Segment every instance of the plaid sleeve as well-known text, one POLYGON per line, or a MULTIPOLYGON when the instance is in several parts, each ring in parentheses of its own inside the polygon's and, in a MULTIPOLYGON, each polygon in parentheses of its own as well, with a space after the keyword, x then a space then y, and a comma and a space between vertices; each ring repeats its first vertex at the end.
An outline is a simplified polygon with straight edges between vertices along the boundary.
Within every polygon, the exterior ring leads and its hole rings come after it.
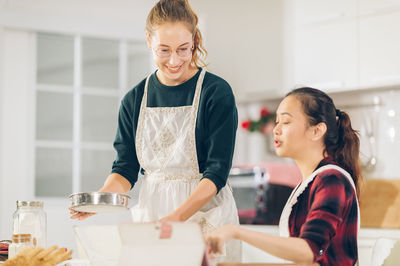
POLYGON ((312 200, 310 202, 310 210, 306 218, 305 222, 301 228, 299 236, 307 241, 314 254, 314 261, 318 261, 324 254, 330 244, 331 239, 335 236, 338 227, 343 220, 343 210, 346 204, 346 191, 344 177, 340 173, 335 170, 327 170, 316 177, 311 189, 312 200))

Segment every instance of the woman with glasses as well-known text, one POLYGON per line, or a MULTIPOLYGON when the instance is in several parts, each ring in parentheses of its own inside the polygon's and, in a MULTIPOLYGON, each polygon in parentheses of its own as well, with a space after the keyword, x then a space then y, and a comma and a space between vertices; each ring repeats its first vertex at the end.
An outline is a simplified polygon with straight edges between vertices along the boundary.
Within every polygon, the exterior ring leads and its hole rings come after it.
MULTIPOLYGON (((134 222, 159 221, 163 222, 190 221, 199 223, 205 233, 225 224, 238 224, 238 215, 231 189, 226 183, 232 161, 237 125, 237 112, 233 93, 231 88, 225 80, 205 70, 201 57, 206 55, 202 40, 202 36, 198 28, 198 18, 191 8, 187 0, 161 0, 151 9, 146 22, 146 37, 148 46, 152 51, 157 70, 137 85, 125 95, 121 103, 118 122, 118 129, 114 145, 117 152, 117 157, 113 164, 112 170, 100 191, 127 193, 135 183, 140 169, 144 175, 139 194, 138 204, 131 209, 134 222)), ((240 261, 241 253, 239 240, 226 246, 226 257, 220 260, 229 261, 240 261)), ((91 214, 77 213, 72 210, 72 218, 84 219, 91 214)))
POLYGON ((293 158, 302 173, 303 179, 298 186, 294 189, 283 210, 279 224, 280 236, 273 236, 241 228, 235 225, 226 225, 212 232, 207 238, 212 251, 221 252, 223 243, 233 239, 242 240, 275 256, 298 263, 309 265, 355 265, 358 259, 357 242, 357 233, 359 229, 359 209, 357 197, 361 178, 361 171, 359 161, 359 139, 357 133, 352 128, 349 116, 344 112, 336 109, 331 98, 320 90, 305 87, 291 91, 281 102, 277 110, 276 126, 273 131, 277 156, 293 158))

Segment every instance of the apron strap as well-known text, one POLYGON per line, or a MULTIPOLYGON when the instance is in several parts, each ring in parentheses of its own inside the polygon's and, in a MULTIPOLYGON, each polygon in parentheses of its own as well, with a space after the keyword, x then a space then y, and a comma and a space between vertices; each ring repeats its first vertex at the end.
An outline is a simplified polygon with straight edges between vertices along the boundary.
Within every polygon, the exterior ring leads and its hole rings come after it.
POLYGON ((144 90, 144 93, 142 98, 141 107, 140 109, 142 110, 143 109, 147 106, 147 95, 149 80, 152 74, 150 74, 146 79, 144 90))
POLYGON ((195 92, 192 104, 194 108, 196 111, 196 117, 197 115, 197 111, 199 103, 202 87, 202 85, 206 71, 204 68, 202 69, 197 81, 195 92))
MULTIPOLYGON (((345 170, 337 165, 330 164, 319 168, 312 173, 309 177, 298 185, 296 187, 292 192, 282 212, 279 224, 279 228, 280 236, 290 237, 289 228, 289 218, 293 207, 297 202, 298 197, 302 194, 307 187, 310 182, 314 180, 315 176, 324 171, 330 169, 334 169, 339 171, 345 176, 352 186, 357 196, 355 184, 349 173, 345 170)), ((358 232, 360 228, 360 210, 358 200, 356 195, 358 218, 358 232)))

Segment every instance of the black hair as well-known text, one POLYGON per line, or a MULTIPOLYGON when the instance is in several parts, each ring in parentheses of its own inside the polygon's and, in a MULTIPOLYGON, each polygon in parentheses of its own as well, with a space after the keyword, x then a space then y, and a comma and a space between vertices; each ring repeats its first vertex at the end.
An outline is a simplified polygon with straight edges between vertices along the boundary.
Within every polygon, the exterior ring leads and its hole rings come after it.
POLYGON ((311 126, 316 125, 322 122, 326 124, 327 130, 324 137, 325 150, 324 151, 324 156, 329 156, 347 171, 349 172, 352 177, 357 189, 357 193, 359 196, 359 185, 362 178, 361 167, 359 158, 360 144, 359 135, 357 131, 352 128, 350 118, 346 112, 336 109, 332 99, 323 91, 314 88, 306 87, 302 87, 293 90, 286 95, 286 97, 291 95, 295 97, 301 102, 304 113, 307 115, 309 124, 311 126))

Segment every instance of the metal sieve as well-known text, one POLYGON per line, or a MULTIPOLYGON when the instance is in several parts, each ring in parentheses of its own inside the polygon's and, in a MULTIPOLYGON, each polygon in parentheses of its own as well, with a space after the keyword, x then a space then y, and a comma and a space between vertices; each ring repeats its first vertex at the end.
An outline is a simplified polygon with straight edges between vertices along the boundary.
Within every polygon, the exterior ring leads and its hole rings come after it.
POLYGON ((92 213, 109 212, 113 212, 124 211, 128 210, 128 202, 131 196, 124 194, 115 193, 107 192, 82 192, 69 195, 70 201, 70 208, 75 211, 92 213))

